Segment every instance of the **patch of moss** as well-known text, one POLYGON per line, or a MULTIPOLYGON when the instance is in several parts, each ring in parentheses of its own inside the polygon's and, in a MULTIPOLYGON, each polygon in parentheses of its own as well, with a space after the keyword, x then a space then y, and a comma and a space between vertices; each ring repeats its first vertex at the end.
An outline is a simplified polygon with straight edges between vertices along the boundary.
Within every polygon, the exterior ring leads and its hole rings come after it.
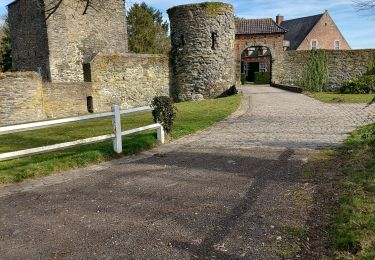
POLYGON ((228 5, 224 3, 220 2, 205 2, 200 5, 203 7, 204 7, 208 15, 213 16, 219 15, 222 12, 226 9, 228 5))

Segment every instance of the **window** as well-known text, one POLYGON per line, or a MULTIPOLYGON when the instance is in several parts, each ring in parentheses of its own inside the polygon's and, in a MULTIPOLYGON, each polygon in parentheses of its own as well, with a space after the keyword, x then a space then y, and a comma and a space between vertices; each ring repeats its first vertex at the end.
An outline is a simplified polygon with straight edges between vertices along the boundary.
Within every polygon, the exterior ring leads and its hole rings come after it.
POLYGON ((318 41, 316 40, 312 40, 311 43, 311 49, 317 49, 318 45, 318 41))
POLYGON ((339 50, 340 48, 340 41, 339 40, 335 40, 334 43, 334 48, 335 50, 339 50))
POLYGON ((88 63, 84 63, 83 66, 83 70, 84 82, 91 82, 91 65, 88 63))
POLYGON ((266 68, 266 64, 262 63, 260 63, 259 66, 259 72, 266 72, 267 71, 266 68))
POLYGON ((212 42, 211 49, 214 50, 216 49, 217 42, 217 38, 218 36, 216 32, 212 32, 211 35, 211 40, 212 42))
POLYGON ((89 113, 94 113, 93 98, 92 96, 88 96, 87 99, 87 109, 89 113))

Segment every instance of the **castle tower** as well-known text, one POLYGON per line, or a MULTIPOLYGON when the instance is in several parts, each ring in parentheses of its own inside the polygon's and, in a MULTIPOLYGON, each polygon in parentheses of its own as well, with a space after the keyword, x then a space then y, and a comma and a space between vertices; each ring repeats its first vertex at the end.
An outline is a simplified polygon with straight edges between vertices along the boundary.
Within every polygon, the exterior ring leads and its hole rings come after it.
POLYGON ((47 19, 47 14, 43 10, 48 10, 55 1, 49 0, 17 0, 8 5, 9 15, 9 22, 11 31, 13 62, 14 71, 36 71, 42 75, 44 79, 54 82, 80 82, 89 80, 89 62, 99 53, 127 53, 127 38, 125 8, 124 0, 105 0, 102 8, 89 8, 86 14, 82 15, 85 5, 84 1, 70 0, 64 0, 55 13, 47 19))
POLYGON ((168 10, 171 28, 173 77, 172 88, 172 94, 175 99, 180 100, 187 100, 203 98, 214 98, 219 96, 228 89, 235 84, 234 61, 234 53, 235 27, 233 6, 228 4, 215 2, 207 3, 183 5, 174 7, 168 10))

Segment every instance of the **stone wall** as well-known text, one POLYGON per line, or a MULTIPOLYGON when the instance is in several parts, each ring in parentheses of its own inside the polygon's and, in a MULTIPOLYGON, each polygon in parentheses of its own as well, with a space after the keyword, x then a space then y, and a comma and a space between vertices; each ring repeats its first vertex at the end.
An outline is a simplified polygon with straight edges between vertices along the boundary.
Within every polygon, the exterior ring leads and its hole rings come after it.
POLYGON ((165 55, 127 54, 125 55, 110 55, 112 56, 98 55, 91 64, 91 75, 93 87, 94 108, 96 112, 101 111, 106 111, 110 110, 113 104, 117 104, 124 108, 135 107, 145 105, 149 105, 154 96, 161 95, 169 96, 170 86, 170 74, 169 57, 165 55))
POLYGON ((44 112, 47 118, 55 118, 68 117, 78 115, 88 114, 87 101, 87 97, 92 96, 92 83, 78 83, 45 83, 43 86, 44 108, 44 112))
POLYGON ((4 125, 15 124, 23 122, 34 121, 46 119, 43 109, 43 86, 41 77, 34 73, 0 73, 0 125, 4 125))
MULTIPOLYGON (((99 53, 127 53, 127 39, 124 0, 105 0, 105 8, 97 11, 90 9, 87 15, 81 15, 82 12, 76 9, 77 4, 77 0, 65 0, 56 13, 51 16, 47 21, 51 74, 51 79, 55 82, 80 82, 84 81, 83 64, 88 63, 99 53)), ((84 3, 82 2, 80 8, 83 12, 84 3)))
MULTIPOLYGON (((366 72, 369 65, 375 61, 375 49, 366 49, 364 50, 327 50, 323 51, 327 54, 328 63, 329 85, 330 89, 335 89, 341 86, 344 81, 363 75, 366 72)), ((305 69, 311 58, 311 51, 285 51, 283 61, 282 68, 273 74, 273 82, 280 84, 296 84, 297 80, 302 77, 305 69)))
POLYGON ((14 58, 14 67, 16 71, 39 71, 45 79, 54 82, 84 82, 83 64, 88 64, 98 53, 127 53, 127 35, 124 0, 106 0, 103 7, 96 10, 90 7, 86 15, 82 15, 85 5, 84 1, 70 0, 64 0, 55 13, 46 20, 42 10, 44 5, 47 10, 55 0, 17 0, 9 6, 9 16, 12 38, 12 49, 14 58))
POLYGON ((11 35, 13 62, 13 71, 38 71, 42 73, 44 78, 50 80, 49 61, 47 26, 43 14, 40 9, 42 2, 41 0, 19 0, 9 4, 9 23, 11 35))
POLYGON ((235 32, 235 26, 233 10, 233 6, 222 3, 215 2, 211 3, 206 3, 186 5, 174 7, 168 10, 171 27, 172 53, 173 79, 173 89, 172 96, 178 100, 189 100, 199 98, 214 98, 218 96, 235 84, 234 73, 234 55, 233 51, 235 32))

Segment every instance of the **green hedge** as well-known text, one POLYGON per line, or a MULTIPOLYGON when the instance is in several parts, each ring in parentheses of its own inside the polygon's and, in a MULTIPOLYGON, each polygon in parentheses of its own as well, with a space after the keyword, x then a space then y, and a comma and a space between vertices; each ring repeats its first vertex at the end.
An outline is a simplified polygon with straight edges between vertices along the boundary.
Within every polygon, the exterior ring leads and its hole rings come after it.
POLYGON ((241 83, 244 84, 245 84, 246 80, 246 75, 243 73, 241 73, 241 83))
POLYGON ((375 75, 367 75, 369 76, 364 76, 351 80, 344 82, 343 86, 339 89, 340 93, 351 94, 368 94, 375 93, 375 75))
POLYGON ((255 78, 254 83, 257 84, 269 84, 270 82, 270 77, 271 77, 269 72, 255 72, 255 78))

